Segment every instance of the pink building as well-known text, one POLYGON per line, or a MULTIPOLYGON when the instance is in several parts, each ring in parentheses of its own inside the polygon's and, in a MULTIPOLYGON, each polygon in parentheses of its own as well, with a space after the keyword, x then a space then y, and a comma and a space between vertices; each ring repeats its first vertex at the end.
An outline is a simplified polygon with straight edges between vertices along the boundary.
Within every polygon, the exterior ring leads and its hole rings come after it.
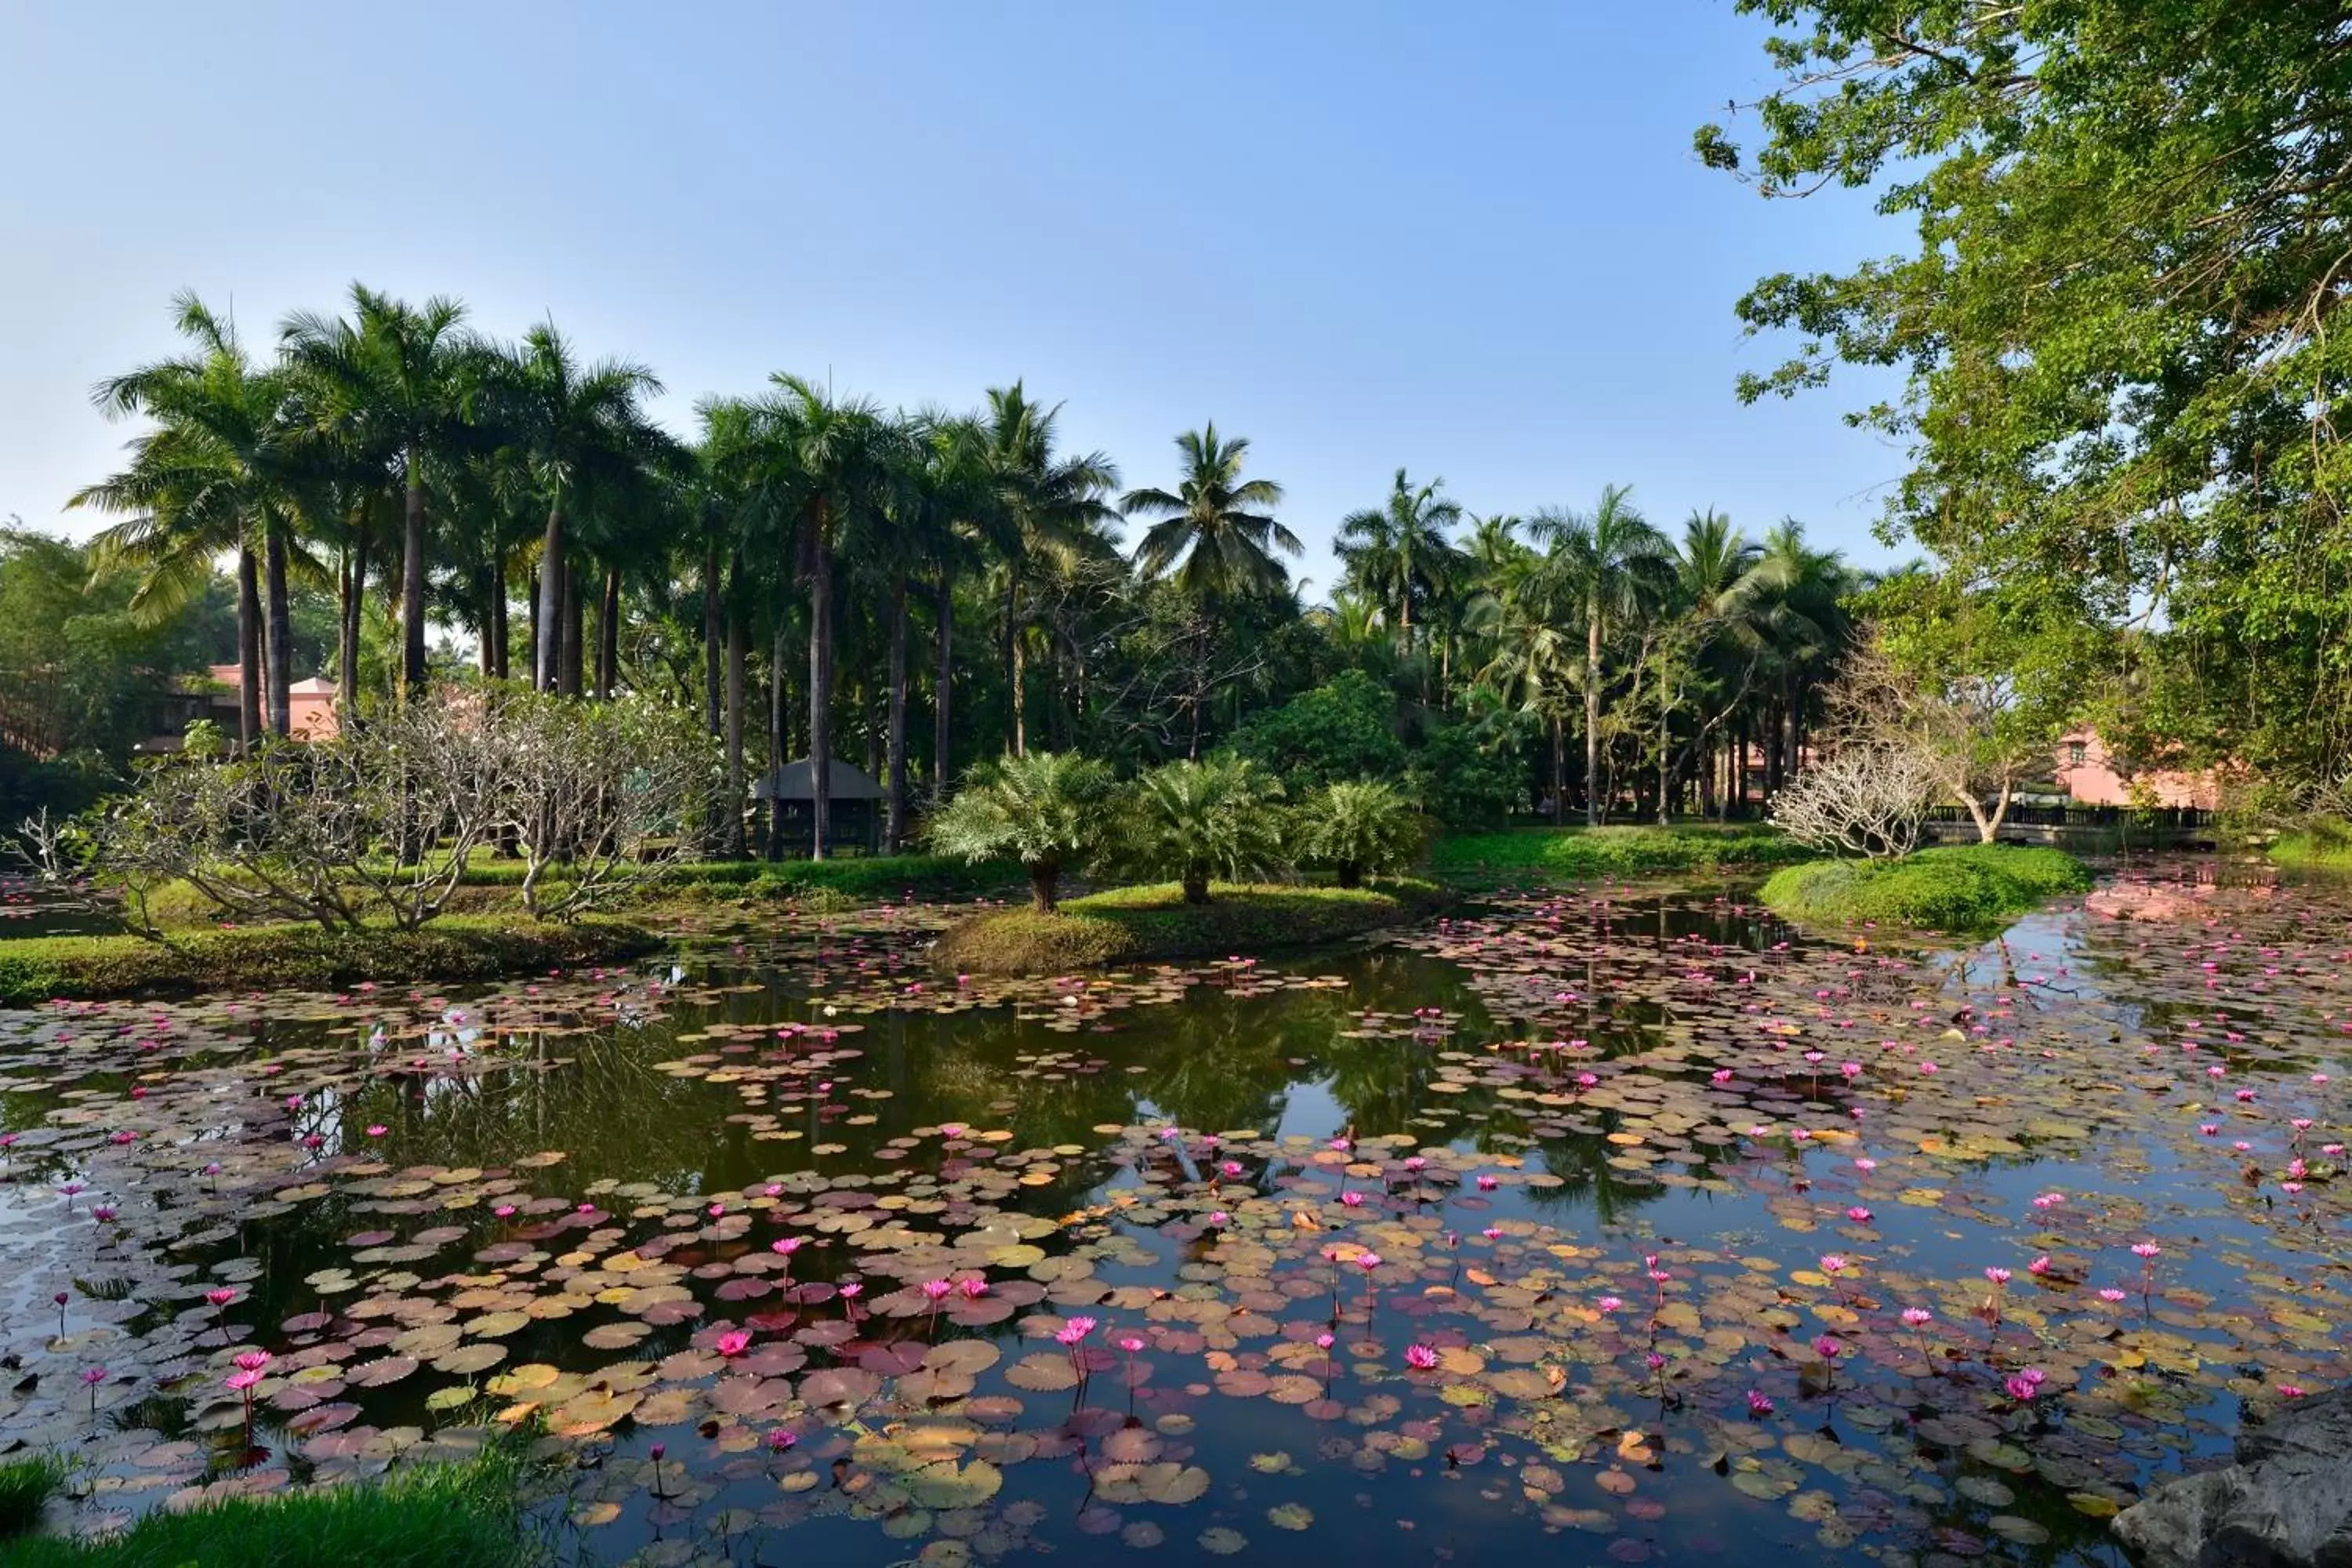
MULTIPOLYGON (((331 740, 340 732, 335 707, 339 692, 337 683, 317 677, 289 684, 289 732, 293 737, 309 740, 331 740)), ((236 663, 211 667, 208 672, 212 680, 226 688, 229 697, 229 729, 234 730, 236 698, 240 679, 240 666, 236 663)))
POLYGON ((2157 770, 2126 780, 2113 766, 2111 755, 2095 731, 2086 727, 2068 732, 2058 744, 2053 775, 2058 787, 2082 805, 2124 806, 2147 804, 2170 808, 2217 809, 2220 804, 2220 781, 2212 771, 2157 770))

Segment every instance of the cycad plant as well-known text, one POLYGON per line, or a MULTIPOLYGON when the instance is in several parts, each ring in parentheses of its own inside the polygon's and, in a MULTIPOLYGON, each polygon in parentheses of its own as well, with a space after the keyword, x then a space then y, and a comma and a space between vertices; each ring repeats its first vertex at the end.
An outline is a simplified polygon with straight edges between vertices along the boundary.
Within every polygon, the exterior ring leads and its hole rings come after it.
POLYGON ((1298 816, 1297 856, 1303 864, 1331 869, 1339 887, 1359 888, 1366 875, 1391 874, 1411 865, 1422 847, 1424 826, 1410 801, 1393 786, 1378 781, 1348 781, 1330 784, 1305 803, 1298 816))
POLYGON ((1034 909, 1048 914, 1055 910, 1062 870, 1085 866, 1102 847, 1112 814, 1114 778, 1106 765, 1074 753, 1037 752, 975 768, 962 790, 931 816, 927 832, 934 852, 971 861, 1018 858, 1029 877, 1034 909))
POLYGON ((1286 865, 1281 782, 1248 760, 1214 756, 1204 762, 1184 761, 1166 764, 1139 778, 1129 794, 1119 838, 1119 859, 1140 874, 1177 879, 1187 904, 1206 903, 1212 877, 1240 882, 1276 870, 1286 865))

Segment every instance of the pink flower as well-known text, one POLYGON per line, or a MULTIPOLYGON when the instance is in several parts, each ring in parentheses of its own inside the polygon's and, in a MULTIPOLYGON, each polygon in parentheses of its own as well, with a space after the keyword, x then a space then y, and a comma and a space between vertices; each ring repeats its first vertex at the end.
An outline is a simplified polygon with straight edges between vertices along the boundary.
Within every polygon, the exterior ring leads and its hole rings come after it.
POLYGON ((1841 1342, 1831 1336, 1824 1334, 1814 1340, 1812 1347, 1824 1361, 1832 1362, 1843 1352, 1843 1348, 1841 1342))
POLYGON ((1438 1363, 1439 1358, 1437 1351, 1425 1344, 1416 1343, 1408 1347, 1405 1352, 1405 1358, 1409 1365, 1419 1370, 1433 1369, 1438 1363))
POLYGON ((1380 1255, 1370 1251, 1360 1253, 1355 1260, 1358 1267, 1368 1274, 1380 1267, 1383 1261, 1380 1255))
POLYGON ((1146 1348, 1147 1342, 1142 1337, 1131 1331, 1121 1336, 1115 1342, 1118 1347, 1130 1355, 1140 1352, 1146 1348))
POLYGON ((771 1249, 773 1253, 788 1258, 806 1244, 805 1238, 797 1237, 788 1237, 776 1239, 771 1243, 771 1249))
POLYGON ((838 1294, 845 1299, 854 1301, 863 1291, 863 1283, 856 1279, 847 1279, 838 1285, 838 1294))
POLYGON ((2051 1272, 2053 1266, 2051 1258, 2045 1255, 2036 1258, 2028 1264, 2028 1272, 2037 1277, 2045 1276, 2051 1272))
POLYGON ((1746 1396, 1747 1406, 1751 1417, 1759 1418, 1772 1414, 1775 1408, 1773 1401, 1760 1391, 1749 1390, 1746 1396))
POLYGON ((1475 1178, 1476 1188, 1480 1191, 1496 1191, 1499 1184, 1498 1178, 1490 1174, 1481 1174, 1475 1178))
POLYGON ((1866 1223, 1874 1218, 1873 1211, 1863 1205, 1852 1205, 1846 1211, 1847 1218, 1855 1223, 1866 1223))
POLYGON ((765 1437, 765 1444, 770 1452, 782 1452, 794 1447, 798 1441, 795 1434, 780 1426, 768 1432, 765 1437))
POLYGON ((730 1359, 744 1354, 751 1345, 751 1336, 747 1331, 734 1330, 720 1332, 714 1339, 713 1347, 721 1356, 730 1359))
POLYGON ((2126 1292, 2120 1289, 2111 1287, 2101 1289, 2097 1293, 2101 1300, 2112 1303, 2118 1303, 2127 1299, 2126 1292))
POLYGON ((2134 1255, 2147 1261, 2152 1260, 2160 1254, 2161 1247, 2151 1240, 2132 1245, 2130 1249, 2134 1255))
POLYGON ((389 1128, 383 1124, 371 1124, 365 1130, 366 1135, 371 1138, 380 1139, 387 1135, 389 1128))
POLYGON ((978 1278, 967 1278, 960 1282, 959 1289, 965 1299, 976 1300, 985 1296, 989 1289, 987 1280, 978 1278))
POLYGON ((1597 1310, 1605 1314, 1616 1312, 1623 1307, 1623 1301, 1614 1295, 1604 1295, 1596 1301, 1597 1310))
POLYGON ((249 1351, 239 1353, 233 1358, 234 1363, 242 1371, 259 1373, 268 1366, 273 1358, 268 1352, 257 1351, 249 1351))
POLYGON ((2009 1376, 2003 1383, 2004 1390, 2011 1399, 2021 1404, 2032 1402, 2039 1394, 2040 1380, 2024 1373, 2009 1376))
POLYGON ((937 1303, 951 1292, 953 1288, 949 1280, 942 1279, 923 1280, 919 1288, 923 1295, 931 1302, 937 1303))
POLYGON ((215 1308, 222 1308, 234 1301, 236 1296, 236 1289, 229 1288, 215 1288, 205 1292, 205 1300, 215 1308))
POLYGON ((1847 1260, 1843 1255, 1823 1255, 1819 1260, 1820 1268, 1823 1274, 1834 1276, 1843 1271, 1847 1266, 1847 1260))
POLYGON ((242 1394, 251 1389, 263 1380, 263 1374, 257 1371, 239 1371, 229 1375, 225 1381, 226 1388, 242 1394))
POLYGON ((1364 1200, 1361 1194, 1352 1191, 1343 1191, 1340 1199, 1343 1205, 1350 1207, 1360 1206, 1364 1200))
POLYGON ((1097 1327, 1097 1320, 1090 1316, 1077 1315, 1068 1319, 1063 1327, 1056 1331, 1055 1337, 1064 1346, 1075 1349, 1097 1327))
POLYGON ((2011 1270, 1996 1266, 1985 1268, 1984 1277, 1997 1287, 2004 1285, 2013 1278, 2011 1270))
POLYGON ((1710 1075, 1712 1082, 1718 1085, 1728 1083, 1731 1079, 1733 1075, 1729 1068, 1717 1069, 1710 1075))
POLYGON ((1904 1309, 1900 1315, 1903 1323, 1916 1331, 1923 1328, 1934 1319, 1931 1310, 1917 1307, 1904 1309))

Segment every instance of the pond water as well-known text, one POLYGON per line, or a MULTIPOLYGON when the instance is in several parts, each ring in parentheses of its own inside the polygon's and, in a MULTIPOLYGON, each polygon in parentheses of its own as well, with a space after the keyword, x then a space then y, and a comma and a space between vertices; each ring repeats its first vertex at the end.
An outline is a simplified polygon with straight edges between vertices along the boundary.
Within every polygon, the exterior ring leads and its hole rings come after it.
POLYGON ((2120 1562, 2105 1521, 2155 1478, 2222 1452, 2241 1423, 2345 1378, 2352 1183, 2339 1179, 2352 999, 2352 899, 2332 889, 2226 885, 2162 866, 1974 946, 1808 942, 1738 901, 1601 889, 1494 899, 1373 944, 1294 959, 995 986, 929 973, 929 910, 692 935, 675 962, 443 994, 406 989, 0 1012, 0 1300, 14 1387, 0 1391, 0 1441, 60 1448, 79 1463, 56 1529, 104 1531, 150 1507, 466 1455, 501 1425, 542 1434, 537 1524, 572 1563, 992 1562, 1034 1551, 1276 1563, 1311 1550, 1384 1563, 1694 1560, 1776 1545, 1823 1563, 2120 1562))

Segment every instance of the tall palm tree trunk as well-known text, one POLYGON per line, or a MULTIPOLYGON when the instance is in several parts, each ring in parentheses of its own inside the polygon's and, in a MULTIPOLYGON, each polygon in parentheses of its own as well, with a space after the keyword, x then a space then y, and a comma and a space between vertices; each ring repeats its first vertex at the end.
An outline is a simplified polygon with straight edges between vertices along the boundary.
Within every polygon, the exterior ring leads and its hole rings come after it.
POLYGON ((267 649, 268 723, 272 732, 282 737, 290 734, 290 675, 291 629, 287 582, 287 544, 283 531, 272 528, 266 535, 267 649))
POLYGON ((599 637, 596 668, 596 696, 601 700, 609 699, 617 688, 618 630, 621 614, 621 577, 617 569, 608 568, 604 574, 599 617, 599 637))
POLYGON ((1585 812, 1587 826, 1599 825, 1601 807, 1599 794, 1599 721, 1601 707, 1600 669, 1601 618, 1597 603, 1589 611, 1584 701, 1585 714, 1585 812))
POLYGON ((907 580, 903 572, 893 574, 890 601, 887 733, 887 816, 886 829, 887 848, 894 854, 899 852, 905 840, 908 807, 908 647, 907 580))
POLYGON ((560 684, 560 641, 562 584, 565 580, 563 515, 560 505, 551 507, 543 532, 534 613, 534 687, 541 691, 555 691, 560 684))
POLYGON ((426 644, 425 616, 425 506, 421 449, 412 442, 404 453, 405 474, 402 580, 402 614, 404 646, 401 686, 404 700, 422 695, 426 675, 426 644))
POLYGON ((1024 697, 1025 662, 1018 628, 1018 577, 1008 562, 1003 612, 1004 664, 1008 673, 1008 714, 1007 744, 1013 755, 1025 755, 1024 697))
POLYGON ((831 714, 833 679, 833 565, 829 508, 820 503, 811 574, 809 735, 812 774, 812 859, 825 859, 830 824, 830 763, 833 755, 831 714))
POLYGON ((345 554, 341 578, 339 625, 338 672, 339 681, 338 706, 342 722, 349 725, 356 716, 358 703, 360 648, 365 594, 368 539, 364 501, 355 514, 352 540, 345 554))
POLYGON ((239 736, 241 748, 249 752, 259 741, 263 732, 260 695, 259 667, 261 653, 259 631, 260 610, 257 563, 249 544, 240 543, 237 563, 237 632, 239 654, 239 736))
POLYGON ((1551 754, 1552 818, 1555 828, 1564 824, 1567 786, 1564 715, 1555 708, 1551 717, 1551 754))
POLYGON ((743 828, 746 670, 748 660, 748 629, 740 607, 730 607, 727 628, 725 741, 728 814, 721 837, 730 858, 742 858, 746 849, 743 828))
POLYGON ((561 574, 561 672, 559 689, 562 695, 577 698, 583 693, 583 613, 581 575, 578 566, 567 564, 561 574))
POLYGON ((945 802, 951 769, 952 642, 953 633, 952 574, 943 566, 936 586, 936 668, 934 686, 934 733, 930 784, 933 805, 945 802))
POLYGON ((717 581, 718 558, 715 541, 707 543, 703 569, 703 629, 704 695, 706 731, 715 738, 721 732, 721 616, 717 581))
POLYGON ((510 665, 507 566, 503 549, 493 549, 488 608, 490 657, 487 670, 493 679, 503 680, 509 677, 510 665))
MULTIPOLYGON (((779 616, 767 663, 769 671, 767 746, 767 771, 772 776, 779 773, 789 761, 787 654, 789 644, 787 626, 779 616)), ((781 800, 771 797, 762 852, 770 860, 781 859, 784 851, 781 800)))

